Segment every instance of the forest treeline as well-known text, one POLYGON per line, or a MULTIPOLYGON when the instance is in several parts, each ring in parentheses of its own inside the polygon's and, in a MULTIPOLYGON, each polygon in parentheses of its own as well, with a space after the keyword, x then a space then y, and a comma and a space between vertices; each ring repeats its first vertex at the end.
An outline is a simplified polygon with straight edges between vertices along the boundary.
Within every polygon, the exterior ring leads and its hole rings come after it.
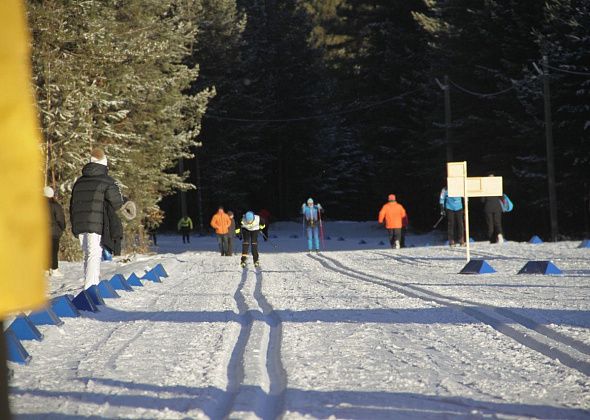
MULTIPOLYGON (((549 77, 560 233, 576 236, 588 233, 590 181, 590 3, 577 0, 195 0, 27 0, 33 44, 33 70, 43 132, 46 182, 58 191, 60 201, 67 206, 72 185, 93 146, 103 146, 109 157, 111 174, 120 181, 125 194, 137 203, 141 216, 127 226, 129 249, 145 247, 144 228, 164 223, 173 227, 181 212, 175 193, 184 189, 189 216, 205 225, 219 204, 238 211, 266 207, 279 219, 295 218, 301 204, 309 195, 322 203, 329 218, 359 220, 373 219, 388 193, 395 193, 408 210, 413 227, 428 230, 437 218, 438 193, 445 183, 446 160, 467 161, 471 176, 500 175, 516 209, 506 218, 508 239, 527 239, 533 234, 548 235, 549 221, 543 80, 535 65, 549 77), (449 93, 450 124, 445 124, 445 85, 449 93), (546 55, 549 67, 542 67, 542 57, 546 55)), ((72 240, 63 255, 73 254, 72 240)))

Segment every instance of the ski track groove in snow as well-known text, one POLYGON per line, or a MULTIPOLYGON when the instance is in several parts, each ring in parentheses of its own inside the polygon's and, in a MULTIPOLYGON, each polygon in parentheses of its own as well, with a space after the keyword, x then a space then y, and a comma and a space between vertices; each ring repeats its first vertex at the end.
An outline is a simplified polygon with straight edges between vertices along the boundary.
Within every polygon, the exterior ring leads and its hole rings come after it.
POLYGON ((282 323, 280 318, 265 298, 262 291, 263 275, 261 270, 256 270, 256 284, 254 292, 254 296, 261 310, 264 318, 269 328, 268 340, 266 358, 266 367, 270 384, 269 385, 267 407, 268 418, 276 418, 283 412, 284 399, 284 395, 287 385, 287 378, 285 370, 282 365, 281 357, 280 353, 282 337, 282 323))
POLYGON ((251 333, 253 320, 252 315, 249 311, 243 291, 246 282, 248 277, 248 270, 244 269, 242 273, 241 279, 234 294, 234 298, 238 314, 238 321, 240 324, 240 331, 237 339, 231 354, 227 369, 227 387, 225 396, 220 403, 218 411, 218 418, 226 418, 230 416, 236 402, 240 388, 243 384, 245 376, 244 359, 247 344, 251 333))
POLYGON ((227 369, 227 390, 225 398, 221 402, 218 411, 219 418, 231 418, 253 410, 263 419, 273 419, 279 417, 283 410, 284 400, 284 395, 286 388, 286 374, 282 365, 280 353, 282 332, 282 321, 264 296, 262 289, 263 275, 261 270, 256 269, 253 277, 251 269, 245 268, 242 272, 241 280, 234 294, 234 298, 238 313, 238 318, 241 328, 230 358, 227 369), (258 307, 250 307, 246 298, 245 291, 249 279, 255 280, 252 295, 258 307), (256 383, 246 384, 246 378, 256 383))
MULTIPOLYGON (((497 313, 522 325, 529 329, 567 346, 581 353, 590 355, 590 345, 576 340, 569 336, 549 328, 542 324, 531 319, 516 313, 510 309, 483 305, 497 313)), ((379 252, 373 252, 376 254, 388 257, 398 262, 409 264, 413 264, 413 260, 417 262, 419 258, 398 257, 393 255, 379 252)), ((429 291, 407 284, 403 286, 417 290, 423 293, 427 293, 442 299, 448 300, 450 298, 435 292, 429 291)), ((453 298, 454 301, 469 305, 481 305, 478 302, 455 298, 453 298)), ((501 254, 495 253, 487 253, 479 252, 481 255, 494 258, 505 257, 501 254)), ((522 259, 527 260, 527 258, 522 259)))
POLYGON ((590 377, 590 363, 578 359, 565 352, 554 347, 554 345, 544 343, 534 338, 529 334, 521 332, 508 325, 502 318, 507 317, 523 326, 528 330, 536 332, 541 335, 577 351, 588 354, 588 346, 572 338, 567 337, 546 327, 540 328, 539 324, 532 320, 517 314, 507 309, 484 305, 484 307, 497 313, 500 317, 494 317, 481 310, 467 304, 478 304, 453 297, 449 297, 418 287, 365 273, 351 268, 338 261, 321 253, 321 257, 310 255, 308 256, 317 261, 326 268, 355 279, 380 285, 410 297, 422 300, 430 301, 459 310, 476 319, 490 326, 501 333, 515 340, 521 344, 584 374, 590 377))
MULTIPOLYGON (((577 251, 578 242, 534 245, 510 242, 502 245, 474 244, 473 258, 488 258, 498 272, 492 275, 472 276, 457 275, 464 262, 464 249, 443 246, 439 234, 420 239, 409 235, 409 248, 396 251, 379 244, 373 228, 367 232, 367 224, 343 222, 341 228, 346 241, 328 242, 330 249, 310 258, 304 250, 306 244, 292 238, 293 231, 303 238, 298 224, 286 232, 275 227, 279 240, 261 245, 264 269, 243 271, 234 259, 218 257, 216 237, 202 237, 189 246, 179 244, 178 236, 164 236, 157 255, 139 255, 131 261, 104 263, 105 276, 116 270, 125 276, 163 262, 171 278, 159 284, 148 282, 137 292, 124 292, 125 299, 109 299, 101 312, 66 321, 63 327, 41 326, 45 342, 23 342, 33 358, 28 366, 12 365, 11 401, 17 420, 59 420, 67 418, 230 419, 380 419, 403 418, 436 420, 450 418, 485 418, 590 419, 590 377, 558 361, 519 341, 523 337, 575 356, 590 363, 589 307, 590 271, 587 249, 577 251), (515 276, 526 260, 553 260, 565 274, 561 276, 515 276), (509 325, 517 339, 497 330, 509 325)), ((65 277, 51 280, 52 295, 80 289, 80 263, 63 263, 65 277)), ((328 225, 335 230, 340 223, 328 225)))

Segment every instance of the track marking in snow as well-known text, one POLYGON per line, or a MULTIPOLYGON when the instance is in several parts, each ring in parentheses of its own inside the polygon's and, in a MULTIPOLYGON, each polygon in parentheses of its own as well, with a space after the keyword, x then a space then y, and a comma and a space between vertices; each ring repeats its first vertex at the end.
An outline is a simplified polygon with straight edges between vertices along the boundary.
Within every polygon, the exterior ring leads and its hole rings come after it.
POLYGON ((243 414, 247 412, 254 412, 263 419, 277 418, 282 413, 284 404, 284 395, 287 385, 286 374, 282 364, 280 352, 282 336, 282 321, 266 299, 262 291, 263 276, 262 271, 257 269, 254 276, 248 275, 252 272, 246 267, 242 272, 241 280, 234 295, 238 313, 238 318, 241 328, 230 358, 227 369, 227 376, 228 380, 226 397, 221 401, 218 413, 221 418, 231 417, 235 414, 243 414), (244 292, 247 286, 251 286, 249 280, 254 280, 254 287, 251 296, 246 296, 244 292), (248 303, 249 297, 254 299, 253 303, 248 303))
POLYGON ((323 255, 319 256, 308 255, 311 259, 315 260, 328 269, 346 276, 385 287, 409 297, 432 302, 458 310, 490 326, 501 333, 515 340, 523 345, 584 374, 590 377, 590 363, 587 362, 556 348, 554 344, 543 342, 543 338, 552 340, 572 351, 587 354, 590 350, 589 346, 539 324, 535 321, 515 313, 508 309, 491 306, 447 296, 421 288, 390 279, 368 274, 345 265, 336 259, 323 255), (506 319, 513 320, 526 330, 522 331, 508 325, 506 319), (533 335, 538 335, 540 339, 534 338, 533 335))

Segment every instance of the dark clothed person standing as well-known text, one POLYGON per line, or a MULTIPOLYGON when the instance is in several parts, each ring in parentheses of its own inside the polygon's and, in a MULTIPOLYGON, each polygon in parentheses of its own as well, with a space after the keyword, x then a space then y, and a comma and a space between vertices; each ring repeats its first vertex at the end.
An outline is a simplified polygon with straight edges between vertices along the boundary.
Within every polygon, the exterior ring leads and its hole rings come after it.
POLYGON ((114 179, 108 175, 107 158, 102 149, 96 147, 91 154, 91 161, 83 167, 81 177, 77 179, 73 187, 70 205, 70 217, 73 234, 79 238, 84 254, 84 267, 85 289, 100 282, 100 263, 102 254, 101 239, 103 233, 105 214, 105 200, 115 211, 123 207, 124 201, 121 192, 114 179))
POLYGON ((502 208, 500 200, 500 197, 493 196, 491 197, 483 197, 482 200, 484 207, 484 214, 487 227, 487 233, 490 243, 500 243, 504 242, 502 224, 502 208))
POLYGON ((50 218, 51 244, 51 265, 49 268, 49 274, 53 276, 61 276, 64 275, 58 271, 58 256, 60 239, 66 226, 64 212, 62 207, 56 200, 54 196, 54 190, 48 186, 44 188, 44 196, 48 199, 48 203, 50 218))
POLYGON ((232 257, 233 253, 233 240, 235 233, 236 226, 234 217, 234 213, 232 211, 228 211, 227 214, 229 217, 231 222, 230 225, 228 235, 228 242, 227 255, 232 257))

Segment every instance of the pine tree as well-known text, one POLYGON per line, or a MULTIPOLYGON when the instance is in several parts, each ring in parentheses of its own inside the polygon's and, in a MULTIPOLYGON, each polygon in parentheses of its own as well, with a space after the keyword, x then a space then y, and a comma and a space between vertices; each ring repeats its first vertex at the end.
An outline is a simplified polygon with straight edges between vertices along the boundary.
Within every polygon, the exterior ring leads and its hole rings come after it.
MULTIPOLYGON (((153 211, 162 196, 178 188, 191 188, 179 175, 168 172, 181 156, 190 156, 190 148, 195 145, 200 128, 200 119, 212 94, 209 89, 186 95, 191 83, 198 77, 198 68, 192 68, 183 63, 195 38, 196 28, 186 16, 187 10, 197 2, 141 0, 72 3, 64 0, 29 1, 29 15, 34 39, 33 64, 43 131, 46 139, 47 178, 61 194, 61 202, 67 206, 72 185, 93 146, 100 145, 106 149, 109 160, 110 173, 121 182, 123 193, 136 202, 141 213, 157 214, 153 211)), ((143 232, 140 223, 145 217, 140 218, 127 226, 127 237, 132 238, 143 232)), ((127 244, 130 249, 137 244, 130 240, 127 244)), ((74 249, 70 241, 69 255, 74 249)))

